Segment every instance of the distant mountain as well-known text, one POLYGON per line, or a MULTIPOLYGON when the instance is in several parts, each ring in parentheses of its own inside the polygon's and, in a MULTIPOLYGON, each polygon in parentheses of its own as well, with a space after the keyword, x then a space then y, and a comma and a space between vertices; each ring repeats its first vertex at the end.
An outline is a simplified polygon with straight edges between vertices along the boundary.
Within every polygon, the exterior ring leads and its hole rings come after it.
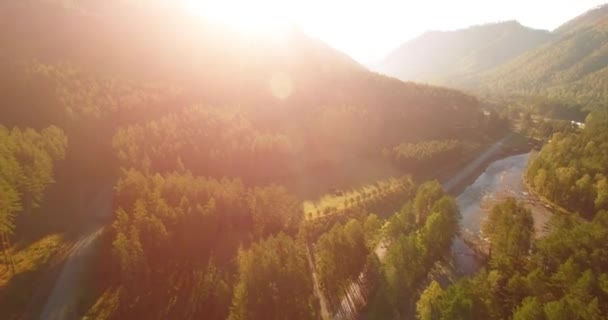
POLYGON ((480 25, 461 30, 444 32, 436 31, 427 32, 419 37, 404 44, 393 52, 374 69, 403 80, 408 80, 439 84, 448 84, 457 83, 459 79, 467 77, 496 67, 533 48, 551 41, 555 36, 548 31, 531 29, 522 25, 515 21, 508 21, 499 23, 480 25))
POLYGON ((584 104, 608 100, 608 5, 590 11, 564 24, 554 32, 560 36, 556 40, 529 52, 501 67, 477 78, 475 82, 477 87, 492 93, 500 93, 545 96, 562 99, 569 99, 584 104))

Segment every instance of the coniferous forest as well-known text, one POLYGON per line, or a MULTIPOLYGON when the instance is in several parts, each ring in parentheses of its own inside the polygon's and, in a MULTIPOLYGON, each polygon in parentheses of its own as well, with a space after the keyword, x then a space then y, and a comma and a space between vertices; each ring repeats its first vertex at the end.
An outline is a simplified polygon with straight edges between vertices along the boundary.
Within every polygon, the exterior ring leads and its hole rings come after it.
POLYGON ((279 37, 267 37, 232 29, 180 9, 170 1, 106 1, 8 0, 0 2, 0 319, 384 319, 607 319, 608 302, 608 115, 604 86, 606 7, 597 8, 549 33, 509 22, 444 33, 428 33, 393 53, 380 71, 398 75, 419 72, 422 80, 437 79, 458 89, 400 80, 373 71, 296 26, 285 27, 279 37), (479 233, 471 237, 468 204, 461 197, 493 162, 523 154, 530 154, 521 178, 526 194, 552 213, 541 230, 535 224, 536 214, 520 193, 480 206, 479 233), (464 242, 480 265, 471 273, 459 271, 456 245, 464 242), (397 69, 425 55, 433 65, 397 69), (483 48, 489 38, 497 41, 483 48))

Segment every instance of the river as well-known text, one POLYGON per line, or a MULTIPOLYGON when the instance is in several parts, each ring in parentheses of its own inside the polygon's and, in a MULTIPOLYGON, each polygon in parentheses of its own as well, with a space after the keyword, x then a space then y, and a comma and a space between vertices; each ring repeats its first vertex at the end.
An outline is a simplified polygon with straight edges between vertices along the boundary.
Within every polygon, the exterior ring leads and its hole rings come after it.
MULTIPOLYGON (((537 236, 542 235, 551 214, 536 197, 528 193, 523 178, 529 159, 535 153, 531 152, 523 154, 506 157, 490 163, 476 180, 460 193, 456 199, 462 215, 461 221, 461 238, 457 238, 452 245, 452 251, 454 258, 454 273, 448 272, 438 281, 447 283, 454 280, 454 277, 472 275, 481 267, 482 262, 477 254, 463 241, 462 237, 467 237, 477 243, 484 243, 480 233, 481 226, 493 204, 501 200, 511 197, 523 202, 532 211, 537 236)), ((361 293, 360 280, 351 284, 347 290, 347 295, 342 297, 338 309, 331 318, 348 319, 355 319, 362 306, 366 306, 366 299, 361 293)), ((498 152, 506 138, 496 143, 485 151, 456 175, 443 183, 444 189, 449 191, 459 185, 468 175, 472 175, 483 163, 498 152)), ((381 262, 387 253, 387 243, 382 240, 375 249, 376 254, 381 262)))
MULTIPOLYGON (((461 212, 461 234, 468 239, 472 239, 485 244, 480 232, 481 227, 491 208, 497 202, 512 197, 525 203, 532 212, 534 220, 536 235, 540 237, 545 231, 545 227, 551 215, 551 211, 544 207, 536 197, 529 193, 523 179, 528 162, 533 152, 507 157, 490 163, 483 173, 456 198, 461 212)), ((458 238, 453 243, 452 250, 455 260, 455 267, 460 275, 470 275, 476 272, 481 266, 481 260, 474 252, 462 239, 458 238)))

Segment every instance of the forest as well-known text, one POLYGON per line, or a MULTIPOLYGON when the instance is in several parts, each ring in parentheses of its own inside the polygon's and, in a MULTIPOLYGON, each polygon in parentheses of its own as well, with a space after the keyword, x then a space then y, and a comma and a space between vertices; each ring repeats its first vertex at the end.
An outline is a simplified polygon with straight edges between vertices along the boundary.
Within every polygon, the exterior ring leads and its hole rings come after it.
POLYGON ((437 163, 446 158, 457 158, 465 154, 464 143, 457 140, 429 140, 417 143, 403 143, 396 146, 389 150, 387 149, 383 150, 383 155, 393 158, 393 161, 402 166, 412 168, 433 167, 437 165, 437 163))
MULTIPOLYGON (((355 60, 294 27, 279 41, 242 34, 164 7, 132 1, 6 1, 0 3, 0 182, 0 319, 44 318, 59 305, 64 313, 47 318, 130 319, 411 319, 602 319, 608 312, 608 213, 608 113, 599 106, 602 89, 552 95, 541 89, 529 89, 546 98, 504 100, 497 104, 456 89, 406 82, 369 71, 355 60), (546 143, 530 163, 524 178, 531 191, 556 210, 544 235, 535 234, 533 217, 525 205, 511 198, 492 207, 481 231, 491 249, 480 271, 468 277, 454 277, 452 245, 462 235, 460 202, 441 184, 489 148, 498 146, 496 154, 508 154, 501 141, 515 132, 546 143), (568 121, 573 116, 586 119, 580 127, 568 121), (75 286, 54 286, 67 276, 75 286), (50 30, 54 37, 41 37, 50 30)), ((544 35, 508 23, 498 27, 520 31, 535 39, 544 35)), ((544 69, 529 69, 540 77, 544 69)), ((477 167, 495 159, 489 155, 477 167)))
MULTIPOLYGON (((164 31, 152 26, 147 41, 123 42, 116 28, 122 28, 125 34, 141 27, 133 24, 133 19, 183 19, 184 26, 171 26, 181 31, 202 23, 176 13, 136 9, 125 3, 107 4, 126 13, 108 23, 101 10, 93 19, 87 12, 53 5, 11 1, 2 3, 1 19, 18 33, 7 35, 0 51, 2 133, 2 223, 5 254, 29 254, 33 221, 52 208, 73 207, 60 214, 48 232, 69 231, 57 248, 71 247, 70 238, 86 229, 91 204, 74 196, 85 184, 88 191, 112 187, 111 197, 92 196, 110 203, 111 213, 95 218, 94 225, 103 226, 95 266, 85 278, 90 295, 77 311, 93 318, 123 319, 146 315, 151 318, 269 319, 291 318, 308 319, 320 316, 319 299, 313 288, 310 261, 317 267, 320 288, 334 304, 342 298, 344 289, 370 267, 371 254, 382 239, 380 230, 390 210, 405 203, 415 190, 411 177, 384 184, 385 172, 366 180, 357 177, 370 162, 400 177, 412 173, 408 168, 393 168, 393 161, 382 156, 382 150, 408 141, 447 140, 456 135, 486 142, 504 133, 483 114, 475 97, 455 90, 404 82, 370 72, 349 58, 296 30, 288 36, 289 49, 271 42, 255 48, 240 36, 228 37, 228 43, 211 36, 215 32, 210 25, 195 41, 187 36, 175 40, 180 46, 197 43, 189 54, 163 55, 153 49, 167 45, 164 31), (310 223, 303 209, 302 188, 293 188, 292 184, 337 171, 357 182, 353 186, 327 179, 303 190, 322 198, 331 189, 372 185, 341 200, 337 205, 309 212, 310 223), (112 39, 109 51, 118 43, 125 45, 101 66, 98 53, 107 44, 86 39, 112 39), (158 53, 153 69, 130 55, 143 49, 158 53), (236 54, 214 55, 235 49, 234 44, 261 58, 244 61, 236 54), (61 41, 48 42, 34 34, 52 27, 61 41), (267 89, 276 73, 278 69, 289 84, 267 89), (36 206, 41 209, 23 221, 14 218, 36 206), (231 77, 233 63, 241 64, 236 82, 231 77), (205 72, 189 68, 206 60, 205 72), (27 28, 18 27, 25 20, 34 22, 27 28), (253 295, 264 294, 264 300, 252 299, 253 295), (74 23, 80 25, 77 33, 72 32, 74 23), (292 86, 292 92, 279 91, 292 86)), ((19 284, 10 282, 27 272, 19 266, 3 276, 2 298, 9 319, 25 312, 29 297, 38 296, 36 285, 45 279, 45 263, 19 284), (28 290, 16 295, 13 290, 28 290)), ((3 264, 10 265, 10 257, 4 257, 3 264)))
POLYGON ((46 188, 54 182, 54 169, 56 162, 64 159, 67 145, 67 139, 62 130, 54 126, 50 126, 38 132, 30 128, 21 129, 16 127, 10 129, 0 125, 0 173, 0 235, 2 242, 2 251, 4 263, 14 274, 15 265, 10 246, 10 240, 15 233, 17 215, 30 213, 35 208, 39 207, 43 202, 46 188))
POLYGON ((608 238, 607 218, 606 163, 608 116, 604 108, 592 108, 583 125, 574 125, 562 120, 537 118, 533 121, 530 115, 522 112, 520 122, 522 132, 547 141, 538 153, 530 159, 524 178, 529 189, 540 196, 551 208, 553 214, 543 231, 535 230, 533 217, 526 204, 509 199, 494 205, 483 225, 482 232, 490 245, 490 253, 486 266, 472 276, 463 278, 449 285, 442 284, 440 278, 429 281, 416 303, 416 315, 420 319, 604 319, 608 311, 608 280, 605 242, 608 238))
POLYGON ((606 165, 608 160, 607 147, 608 129, 608 115, 605 110, 598 110, 593 112, 587 117, 584 127, 573 132, 562 132, 554 134, 549 142, 543 148, 529 166, 526 176, 528 183, 540 194, 558 205, 587 218, 592 218, 596 212, 608 209, 608 185, 606 176, 608 172, 606 165))
POLYGON ((492 245, 492 252, 487 267, 472 277, 462 279, 455 283, 443 288, 435 281, 430 282, 416 303, 416 311, 419 319, 530 319, 538 320, 553 319, 604 319, 608 309, 608 278, 606 260, 607 216, 605 211, 599 211, 592 220, 586 220, 576 215, 557 215, 552 218, 551 231, 540 239, 534 234, 533 221, 530 211, 512 198, 493 206, 483 231, 489 238, 492 245))

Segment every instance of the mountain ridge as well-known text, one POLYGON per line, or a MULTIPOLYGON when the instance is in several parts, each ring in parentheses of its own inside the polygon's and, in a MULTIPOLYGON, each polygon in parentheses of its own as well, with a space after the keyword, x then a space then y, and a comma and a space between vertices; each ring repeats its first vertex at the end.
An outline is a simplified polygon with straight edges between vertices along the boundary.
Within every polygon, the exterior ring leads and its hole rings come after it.
POLYGON ((501 66, 484 74, 477 76, 472 82, 472 87, 490 94, 497 93, 513 93, 519 95, 544 96, 557 99, 564 99, 581 104, 595 104, 608 98, 608 84, 604 77, 608 74, 608 5, 603 5, 574 18, 555 30, 560 35, 556 40, 531 50, 501 66))
POLYGON ((548 31, 529 28, 514 20, 478 25, 453 31, 428 31, 416 38, 405 43, 388 55, 375 69, 379 71, 404 80, 427 82, 437 84, 450 84, 453 79, 488 70, 503 63, 535 46, 550 41, 553 37, 548 31))

